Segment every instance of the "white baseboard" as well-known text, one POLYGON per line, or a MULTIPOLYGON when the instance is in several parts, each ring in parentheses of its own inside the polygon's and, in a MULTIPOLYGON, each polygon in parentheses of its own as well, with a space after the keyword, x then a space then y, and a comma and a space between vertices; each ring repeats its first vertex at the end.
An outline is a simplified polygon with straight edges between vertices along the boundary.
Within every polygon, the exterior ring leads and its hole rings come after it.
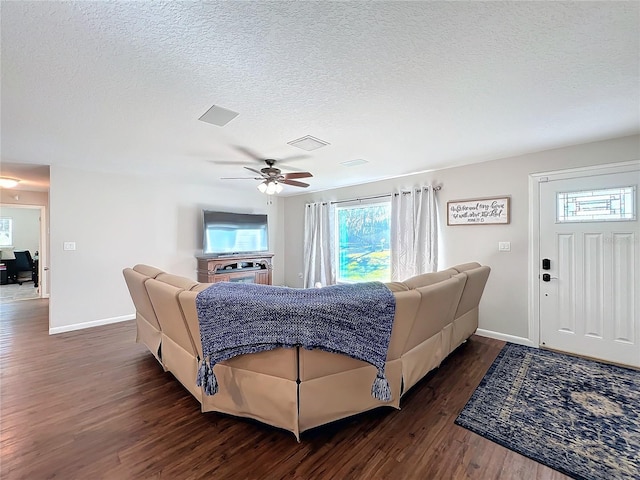
POLYGON ((130 314, 132 315, 127 315, 107 318, 99 320, 75 324, 58 327, 49 327, 49 334, 52 335, 72 331, 95 327, 98 326, 121 322, 135 319, 135 314, 130 314))
POLYGON ((522 337, 514 336, 493 331, 481 329, 477 329, 476 334, 480 336, 491 338, 508 342, 536 348, 539 346, 533 344, 533 343, 530 339, 522 337))

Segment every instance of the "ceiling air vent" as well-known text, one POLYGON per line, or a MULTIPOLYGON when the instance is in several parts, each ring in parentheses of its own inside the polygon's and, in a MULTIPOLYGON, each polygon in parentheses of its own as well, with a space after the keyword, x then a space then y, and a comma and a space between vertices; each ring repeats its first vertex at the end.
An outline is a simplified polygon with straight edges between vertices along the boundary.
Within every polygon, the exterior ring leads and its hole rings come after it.
POLYGON ((329 145, 329 143, 309 135, 297 139, 286 143, 293 146, 297 147, 306 151, 310 151, 318 149, 327 145, 329 145))
POLYGON ((219 126, 224 126, 240 114, 239 113, 214 105, 205 113, 198 119, 204 122, 219 126))
POLYGON ((368 161, 364 159, 352 159, 354 160, 349 160, 341 162, 339 163, 342 165, 348 167, 352 167, 368 163, 368 161))

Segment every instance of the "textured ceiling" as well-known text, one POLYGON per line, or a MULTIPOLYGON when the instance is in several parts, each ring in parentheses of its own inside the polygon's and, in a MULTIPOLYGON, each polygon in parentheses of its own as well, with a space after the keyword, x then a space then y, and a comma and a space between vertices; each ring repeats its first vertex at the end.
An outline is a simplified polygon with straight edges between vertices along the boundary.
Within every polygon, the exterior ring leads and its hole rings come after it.
MULTIPOLYGON (((1 158, 3 164, 21 163, 70 166, 100 171, 124 171, 216 185, 222 176, 244 176, 242 165, 259 166, 233 146, 242 146, 259 154, 278 159, 306 153, 286 143, 309 134, 331 144, 287 165, 294 169, 312 171, 311 191, 630 134, 640 131, 640 27, 638 2, 202 2, 1 2, 2 103, 1 158), (197 119, 214 104, 241 113, 224 128, 197 119), (364 158, 370 163, 349 168, 339 162, 364 158), (239 165, 214 165, 211 161, 237 161, 239 165)), ((225 180, 243 188, 255 188, 255 181, 225 180)), ((283 195, 301 192, 286 186, 283 195)))

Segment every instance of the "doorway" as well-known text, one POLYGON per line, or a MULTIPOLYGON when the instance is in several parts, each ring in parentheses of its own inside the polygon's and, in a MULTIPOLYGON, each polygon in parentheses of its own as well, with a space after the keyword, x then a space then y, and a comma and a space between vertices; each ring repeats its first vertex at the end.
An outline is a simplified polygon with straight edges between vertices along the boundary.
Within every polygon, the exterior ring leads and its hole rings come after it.
POLYGON ((640 367, 640 270, 640 221, 638 217, 638 189, 640 182, 640 161, 627 163, 532 175, 534 196, 532 221, 532 254, 531 267, 533 288, 532 303, 534 344, 618 364, 640 367))
POLYGON ((8 303, 19 300, 28 300, 41 298, 45 296, 47 280, 43 274, 46 256, 46 224, 45 206, 12 204, 1 204, 0 209, 0 215, 3 221, 3 244, 0 249, 2 268, 2 281, 0 287, 0 303, 8 303))

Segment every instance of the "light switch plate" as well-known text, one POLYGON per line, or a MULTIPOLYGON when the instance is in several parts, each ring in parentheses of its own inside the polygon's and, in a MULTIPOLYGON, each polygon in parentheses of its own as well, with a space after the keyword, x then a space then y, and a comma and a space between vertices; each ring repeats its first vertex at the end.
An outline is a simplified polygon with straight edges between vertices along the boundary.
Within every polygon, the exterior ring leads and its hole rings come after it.
POLYGON ((503 252, 507 252, 511 250, 511 247, 510 242, 499 242, 498 249, 499 251, 503 252))
POLYGON ((72 251, 76 250, 76 242, 64 242, 63 245, 63 250, 68 251, 72 251))

